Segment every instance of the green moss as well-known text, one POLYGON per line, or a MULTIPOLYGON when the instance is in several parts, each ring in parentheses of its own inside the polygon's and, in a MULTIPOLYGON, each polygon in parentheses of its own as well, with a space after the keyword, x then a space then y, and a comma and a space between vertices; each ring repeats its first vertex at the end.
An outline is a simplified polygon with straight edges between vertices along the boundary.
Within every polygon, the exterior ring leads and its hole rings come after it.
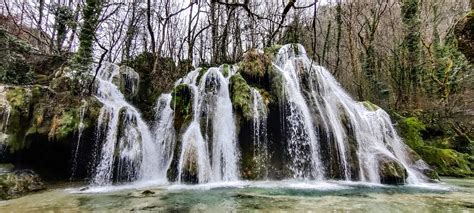
POLYGON ((10 106, 23 112, 27 111, 28 106, 28 100, 29 96, 28 92, 25 88, 19 87, 17 87, 13 89, 8 91, 7 94, 7 99, 10 105, 10 106))
POLYGON ((175 113, 174 124, 175 129, 179 131, 181 128, 191 121, 193 116, 192 105, 192 92, 188 85, 184 84, 181 84, 174 88, 174 89, 172 93, 171 108, 174 109, 175 113))
POLYGON ((371 111, 375 111, 379 109, 380 109, 380 107, 376 105, 369 101, 365 101, 361 103, 363 104, 363 105, 367 110, 371 111))
POLYGON ((203 76, 208 70, 208 68, 206 67, 201 67, 203 68, 199 68, 199 72, 196 82, 199 84, 200 81, 203 76))
POLYGON ((230 70, 230 66, 227 64, 223 64, 222 71, 222 73, 224 77, 228 77, 229 75, 230 70))
POLYGON ((282 46, 283 45, 281 45, 276 44, 269 47, 266 47, 264 50, 265 54, 266 54, 272 58, 277 54, 282 46))
POLYGON ((270 85, 272 100, 277 101, 281 101, 285 99, 285 95, 284 82, 285 81, 283 76, 279 71, 275 70, 277 68, 272 68, 269 73, 270 79, 271 84, 270 85))
POLYGON ((52 122, 50 131, 48 135, 50 139, 55 140, 61 140, 73 135, 73 134, 77 129, 80 123, 78 114, 76 109, 72 108, 74 109, 69 109, 63 112, 59 115, 55 115, 52 122))
POLYGON ((433 166, 440 175, 457 176, 461 177, 468 176, 473 174, 470 168, 469 163, 467 159, 468 155, 460 153, 454 150, 450 149, 443 149, 427 146, 423 146, 425 147, 420 148, 418 152, 427 163, 433 166))
POLYGON ((78 115, 76 111, 71 110, 69 111, 64 112, 59 120, 59 127, 56 136, 57 139, 61 139, 65 138, 70 135, 72 135, 79 125, 79 119, 78 115))
POLYGON ((418 153, 425 162, 435 168, 436 172, 441 175, 458 176, 463 176, 474 175, 470 167, 470 163, 468 159, 469 155, 460 153, 452 149, 448 149, 449 143, 445 137, 438 140, 428 142, 423 139, 421 132, 427 129, 426 125, 417 118, 415 117, 410 117, 408 118, 402 118, 399 122, 400 132, 406 144, 418 153))
POLYGON ((419 120, 415 117, 408 117, 410 118, 405 118, 400 121, 399 124, 400 129, 401 127, 401 131, 402 137, 403 137, 405 142, 408 146, 416 151, 421 147, 424 146, 424 142, 420 132, 426 129, 426 126, 419 120))
POLYGON ((244 77, 255 78, 263 78, 272 65, 271 58, 267 55, 258 51, 259 50, 251 50, 243 56, 243 60, 240 62, 239 67, 239 72, 241 72, 244 77))
POLYGON ((240 74, 236 74, 231 77, 230 81, 231 87, 230 85, 231 91, 231 99, 234 109, 238 110, 242 113, 243 117, 247 120, 251 120, 253 117, 252 105, 253 99, 251 93, 251 88, 240 74))

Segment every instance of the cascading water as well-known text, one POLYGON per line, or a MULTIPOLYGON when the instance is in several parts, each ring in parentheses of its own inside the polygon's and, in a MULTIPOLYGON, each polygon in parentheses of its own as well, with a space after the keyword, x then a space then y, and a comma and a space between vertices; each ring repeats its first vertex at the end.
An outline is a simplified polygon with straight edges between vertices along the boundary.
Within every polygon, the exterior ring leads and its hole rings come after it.
MULTIPOLYGON (((422 176, 415 168, 415 163, 419 166, 424 166, 422 162, 414 163, 406 156, 407 148, 395 131, 388 114, 381 109, 369 110, 361 103, 354 101, 342 88, 330 73, 322 67, 317 66, 307 57, 302 45, 285 45, 280 49, 275 63, 285 78, 287 94, 293 94, 293 101, 297 100, 304 110, 308 103, 315 107, 316 113, 322 118, 317 121, 328 136, 332 136, 336 145, 339 162, 341 166, 344 179, 351 180, 351 170, 358 170, 360 180, 380 183, 379 165, 383 157, 401 164, 408 171, 408 183, 418 183, 422 176), (350 153, 349 148, 350 142, 348 137, 355 134, 357 159, 349 159, 350 153), (351 168, 351 162, 358 161, 359 168, 351 168), (302 101, 303 97, 307 101, 302 101)), ((310 113, 303 113, 304 121, 310 123, 311 119, 306 117, 310 113)), ((320 136, 317 140, 327 139, 320 136)))
MULTIPOLYGON (((96 86, 96 96, 103 104, 97 123, 96 138, 97 149, 93 183, 101 185, 111 184, 114 180, 123 181, 146 180, 165 180, 167 176, 179 183, 188 182, 202 183, 239 180, 240 174, 240 154, 237 141, 238 124, 242 125, 233 109, 229 87, 229 81, 236 72, 236 68, 227 65, 206 70, 199 68, 176 81, 174 93, 161 95, 157 101, 155 121, 150 129, 136 108, 127 102, 117 83, 126 89, 125 93, 134 95, 138 86, 138 74, 131 69, 108 64, 99 70, 96 86), (181 99, 175 91, 185 86, 189 97, 189 105, 179 107, 176 100, 181 99), (186 116, 181 120, 176 117, 184 112, 186 116)), ((281 76, 281 97, 279 107, 282 138, 274 138, 275 127, 271 127, 267 135, 267 120, 275 116, 262 97, 261 90, 250 86, 249 94, 252 117, 248 119, 252 149, 256 167, 263 178, 267 178, 269 169, 278 168, 282 178, 325 180, 331 179, 358 180, 377 183, 382 183, 380 171, 382 164, 393 163, 407 170, 407 183, 417 183, 425 180, 421 171, 427 168, 422 160, 415 161, 410 158, 407 147, 397 134, 387 113, 379 108, 368 108, 365 104, 354 101, 343 89, 327 70, 314 64, 307 56, 301 45, 285 45, 278 51, 273 64, 273 72, 281 76), (276 153, 287 155, 287 161, 280 162, 273 168, 275 149, 285 149, 276 153), (281 140, 285 147, 271 146, 276 140, 281 140)))
POLYGON ((268 164, 269 154, 268 149, 267 126, 267 119, 268 113, 264 102, 262 97, 260 93, 257 89, 253 88, 251 89, 253 103, 252 104, 253 118, 252 116, 253 130, 254 156, 260 156, 256 160, 262 173, 265 178, 268 176, 268 164))
POLYGON ((197 176, 199 183, 214 181, 230 181, 238 179, 238 170, 237 166, 238 154, 236 146, 236 131, 228 87, 228 81, 218 68, 210 68, 200 79, 199 85, 196 85, 197 77, 196 72, 192 72, 181 81, 188 85, 192 92, 192 97, 193 119, 184 133, 181 140, 182 146, 179 160, 178 173, 178 182, 180 182, 185 171, 197 166, 197 176), (204 123, 204 131, 201 130, 201 123, 204 123))
POLYGON ((11 107, 7 99, 6 94, 6 87, 2 85, 0 85, 0 134, 0 155, 1 155, 5 148, 4 144, 8 138, 7 130, 10 117, 11 113, 11 107))
POLYGON ((174 112, 171 108, 171 102, 172 98, 171 94, 162 94, 159 98, 157 102, 156 109, 156 120, 154 128, 154 134, 157 141, 159 154, 158 152, 160 165, 159 164, 159 168, 161 177, 166 177, 166 172, 170 165, 173 157, 173 154, 176 141, 175 131, 173 126, 174 122, 173 120, 174 112))
POLYGON ((71 179, 73 179, 74 178, 77 167, 77 160, 79 152, 80 145, 84 128, 84 118, 87 107, 87 101, 86 103, 83 99, 82 101, 82 104, 80 108, 80 117, 78 127, 78 133, 76 146, 73 152, 72 166, 71 179))
MULTIPOLYGON (((114 77, 121 74, 119 66, 112 64, 107 64, 99 70, 98 77, 96 81, 96 96, 104 105, 101 110, 98 122, 98 143, 104 140, 100 146, 98 161, 93 178, 93 184, 104 185, 112 183, 114 177, 123 180, 128 181, 142 178, 147 179, 159 178, 159 173, 158 150, 147 125, 142 119, 139 111, 126 101, 124 96, 116 85, 112 83, 114 77)), ((131 72, 126 72, 125 75, 131 72)))
POLYGON ((284 126, 287 130, 288 150, 292 162, 290 166, 294 178, 308 178, 323 179, 325 170, 321 162, 319 151, 319 143, 312 119, 309 107, 308 106, 301 90, 299 73, 297 73, 296 64, 292 63, 290 59, 294 57, 291 46, 287 45, 282 47, 276 57, 276 61, 274 65, 275 69, 279 71, 282 75, 284 80, 283 85, 285 100, 281 105, 282 110, 284 114, 284 126))

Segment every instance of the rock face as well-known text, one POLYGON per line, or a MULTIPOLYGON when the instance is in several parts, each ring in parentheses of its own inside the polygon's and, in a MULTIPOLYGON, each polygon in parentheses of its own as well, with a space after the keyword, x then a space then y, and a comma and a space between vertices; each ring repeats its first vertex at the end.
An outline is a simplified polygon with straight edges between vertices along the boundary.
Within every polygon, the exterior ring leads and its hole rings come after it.
POLYGON ((30 170, 18 170, 18 171, 0 174, 0 200, 10 199, 15 198, 28 193, 34 192, 45 189, 45 186, 41 179, 37 174, 30 170))
POLYGON ((94 97, 85 97, 83 98, 66 93, 58 93, 46 87, 37 85, 31 86, 3 86, 0 90, 1 96, 6 104, 0 104, 0 111, 4 114, 0 118, 1 127, 0 131, 2 136, 0 142, 0 146, 5 147, 0 160, 14 163, 21 168, 32 168, 42 175, 60 178, 66 178, 70 176, 70 171, 72 157, 71 154, 74 146, 77 142, 77 133, 80 126, 84 131, 83 138, 93 138, 93 135, 100 107, 100 105, 94 97))

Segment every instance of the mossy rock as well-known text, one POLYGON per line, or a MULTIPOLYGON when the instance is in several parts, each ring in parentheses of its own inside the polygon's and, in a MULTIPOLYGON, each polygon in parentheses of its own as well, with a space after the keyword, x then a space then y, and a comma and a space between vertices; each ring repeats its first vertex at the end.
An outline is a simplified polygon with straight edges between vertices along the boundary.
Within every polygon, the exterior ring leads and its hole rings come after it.
POLYGON ((130 67, 136 71, 140 76, 139 83, 139 88, 135 96, 130 99, 131 103, 140 110, 144 119, 151 122, 154 118, 154 106, 160 95, 173 89, 175 81, 182 77, 192 69, 192 64, 190 61, 186 60, 178 62, 178 66, 176 66, 177 63, 171 58, 161 57, 157 59, 153 53, 147 52, 143 52, 134 58, 124 61, 122 64, 130 67))
POLYGON ((280 102, 285 100, 286 94, 284 87, 285 80, 283 75, 274 67, 272 66, 273 67, 269 70, 270 88, 270 93, 272 98, 271 100, 276 102, 272 102, 275 103, 280 102))
POLYGON ((430 165, 434 167, 439 175, 462 177, 474 175, 470 167, 467 154, 463 154, 451 149, 443 149, 427 146, 423 146, 425 147, 420 148, 418 152, 426 162, 430 165))
POLYGON ((240 112, 246 120, 251 120, 253 117, 253 111, 252 107, 253 99, 251 92, 251 88, 247 83, 245 79, 239 74, 236 74, 231 77, 230 82, 230 87, 231 99, 234 109, 240 112))
POLYGON ((240 173, 241 171, 241 177, 246 180, 256 180, 264 178, 264 166, 266 165, 261 165, 262 160, 263 156, 261 154, 253 155, 249 153, 247 153, 247 155, 242 156, 242 160, 241 165, 242 167, 240 173))
POLYGON ((95 125, 101 106, 100 102, 94 97, 83 97, 73 96, 68 93, 56 93, 47 87, 34 85, 36 86, 9 87, 6 92, 7 99, 11 107, 11 111, 6 133, 7 137, 3 142, 8 148, 11 153, 14 153, 25 148, 29 148, 30 143, 40 137, 46 138, 50 141, 72 142, 72 139, 79 127, 81 106, 87 103, 87 110, 83 120, 84 128, 90 128, 95 125))
POLYGON ((31 94, 29 90, 29 89, 21 87, 16 87, 7 91, 7 99, 11 107, 23 113, 27 113, 29 109, 29 99, 31 98, 31 94))
POLYGON ((378 157, 379 163, 379 172, 380 180, 382 184, 389 184, 400 185, 405 184, 405 181, 408 176, 406 169, 398 162, 396 160, 392 159, 387 156, 383 155, 379 155, 378 157))
POLYGON ((220 71, 221 71, 223 76, 226 78, 230 75, 230 69, 231 69, 230 65, 226 64, 224 64, 220 67, 220 71))
POLYGON ((244 79, 254 84, 260 85, 265 83, 265 77, 268 76, 268 70, 272 68, 272 61, 270 57, 266 54, 255 49, 253 49, 244 54, 243 59, 239 64, 239 71, 244 79))
POLYGON ((416 117, 410 117, 406 118, 400 117, 398 122, 401 135, 408 146, 419 154, 424 161, 434 168, 439 175, 454 176, 464 177, 474 175, 471 169, 473 163, 468 160, 469 154, 460 153, 450 148, 446 148, 450 142, 445 142, 446 138, 438 140, 434 140, 428 141, 424 140, 422 132, 427 130, 427 126, 416 117))
POLYGON ((60 140, 64 139, 69 136, 70 136, 78 129, 80 121, 79 120, 79 112, 75 109, 68 109, 59 114, 54 116, 52 120, 52 122, 48 136, 49 136, 50 140, 60 140))
POLYGON ((373 111, 373 112, 378 110, 379 108, 380 110, 380 107, 369 101, 360 102, 362 103, 362 104, 367 110, 372 111, 373 111))
POLYGON ((21 170, 9 173, 0 174, 0 200, 12 199, 29 193, 45 189, 44 184, 41 179, 37 174, 30 170, 21 170))
POLYGON ((410 117, 408 118, 401 118, 403 119, 399 121, 399 127, 401 130, 401 134, 404 139, 404 141, 408 146, 416 151, 417 151, 419 147, 421 147, 425 144, 421 135, 421 131, 425 130, 426 128, 425 124, 421 122, 418 118, 414 117, 410 117))
POLYGON ((283 45, 275 44, 269 47, 267 47, 264 49, 264 53, 270 57, 270 58, 274 58, 276 56, 280 49, 283 45))
POLYGON ((174 129, 178 132, 185 127, 192 121, 193 117, 193 103, 192 90, 187 84, 181 84, 174 88, 172 93, 171 108, 175 111, 174 124, 174 129))
POLYGON ((197 78, 196 79, 197 84, 199 84, 201 80, 201 79, 208 70, 208 68, 206 67, 203 67, 199 68, 199 73, 197 78))

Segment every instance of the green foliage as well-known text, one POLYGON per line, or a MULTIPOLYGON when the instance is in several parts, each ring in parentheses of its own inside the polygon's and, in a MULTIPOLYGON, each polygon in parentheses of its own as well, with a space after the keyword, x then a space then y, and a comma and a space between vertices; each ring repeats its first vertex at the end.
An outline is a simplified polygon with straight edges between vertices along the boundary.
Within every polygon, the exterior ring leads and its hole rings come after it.
POLYGON ((420 84, 422 77, 421 56, 422 58, 421 39, 420 5, 420 0, 402 0, 401 13, 405 34, 400 48, 399 59, 401 62, 399 65, 401 74, 398 75, 398 83, 404 84, 397 89, 404 92, 398 93, 399 99, 406 105, 412 105, 409 102, 416 98, 417 94, 420 89, 420 84))
POLYGON ((247 83, 245 79, 239 74, 236 74, 231 77, 230 82, 231 86, 230 84, 231 99, 234 109, 238 110, 242 113, 243 117, 247 120, 251 120, 253 117, 253 113, 252 106, 253 98, 251 94, 251 88, 247 83))
POLYGON ((64 111, 59 115, 54 116, 49 134, 50 141, 51 140, 61 140, 72 136, 74 132, 78 129, 80 121, 79 120, 79 116, 77 111, 73 108, 69 109, 67 109, 64 111))
POLYGON ((31 84, 33 80, 33 73, 32 69, 28 63, 27 63, 23 54, 27 54, 31 51, 31 47, 24 42, 9 35, 7 31, 0 27, 0 83, 9 84, 14 84, 18 85, 31 84))
POLYGON ((53 14, 55 18, 55 22, 54 29, 56 30, 57 34, 56 44, 58 49, 60 50, 69 29, 75 27, 76 23, 74 19, 74 11, 66 5, 54 4, 51 6, 52 14, 53 14))
POLYGON ((432 95, 442 100, 446 101, 454 94, 461 92, 463 87, 463 83, 466 79, 466 77, 473 68, 473 67, 461 52, 458 51, 456 38, 455 40, 452 34, 449 34, 444 44, 438 40, 434 45, 433 64, 430 73, 430 83, 427 88, 432 95))
POLYGON ((105 0, 86 0, 86 3, 83 9, 83 25, 82 25, 79 37, 79 48, 73 59, 72 64, 74 70, 76 71, 75 76, 76 82, 80 87, 87 85, 87 81, 83 81, 92 64, 93 60, 93 49, 95 38, 96 33, 96 29, 99 23, 99 17, 101 13, 104 1, 105 0))
POLYGON ((7 99, 11 107, 15 109, 19 110, 24 113, 27 112, 29 107, 28 104, 30 93, 31 92, 26 89, 21 87, 17 87, 13 89, 12 89, 7 92, 7 99))

